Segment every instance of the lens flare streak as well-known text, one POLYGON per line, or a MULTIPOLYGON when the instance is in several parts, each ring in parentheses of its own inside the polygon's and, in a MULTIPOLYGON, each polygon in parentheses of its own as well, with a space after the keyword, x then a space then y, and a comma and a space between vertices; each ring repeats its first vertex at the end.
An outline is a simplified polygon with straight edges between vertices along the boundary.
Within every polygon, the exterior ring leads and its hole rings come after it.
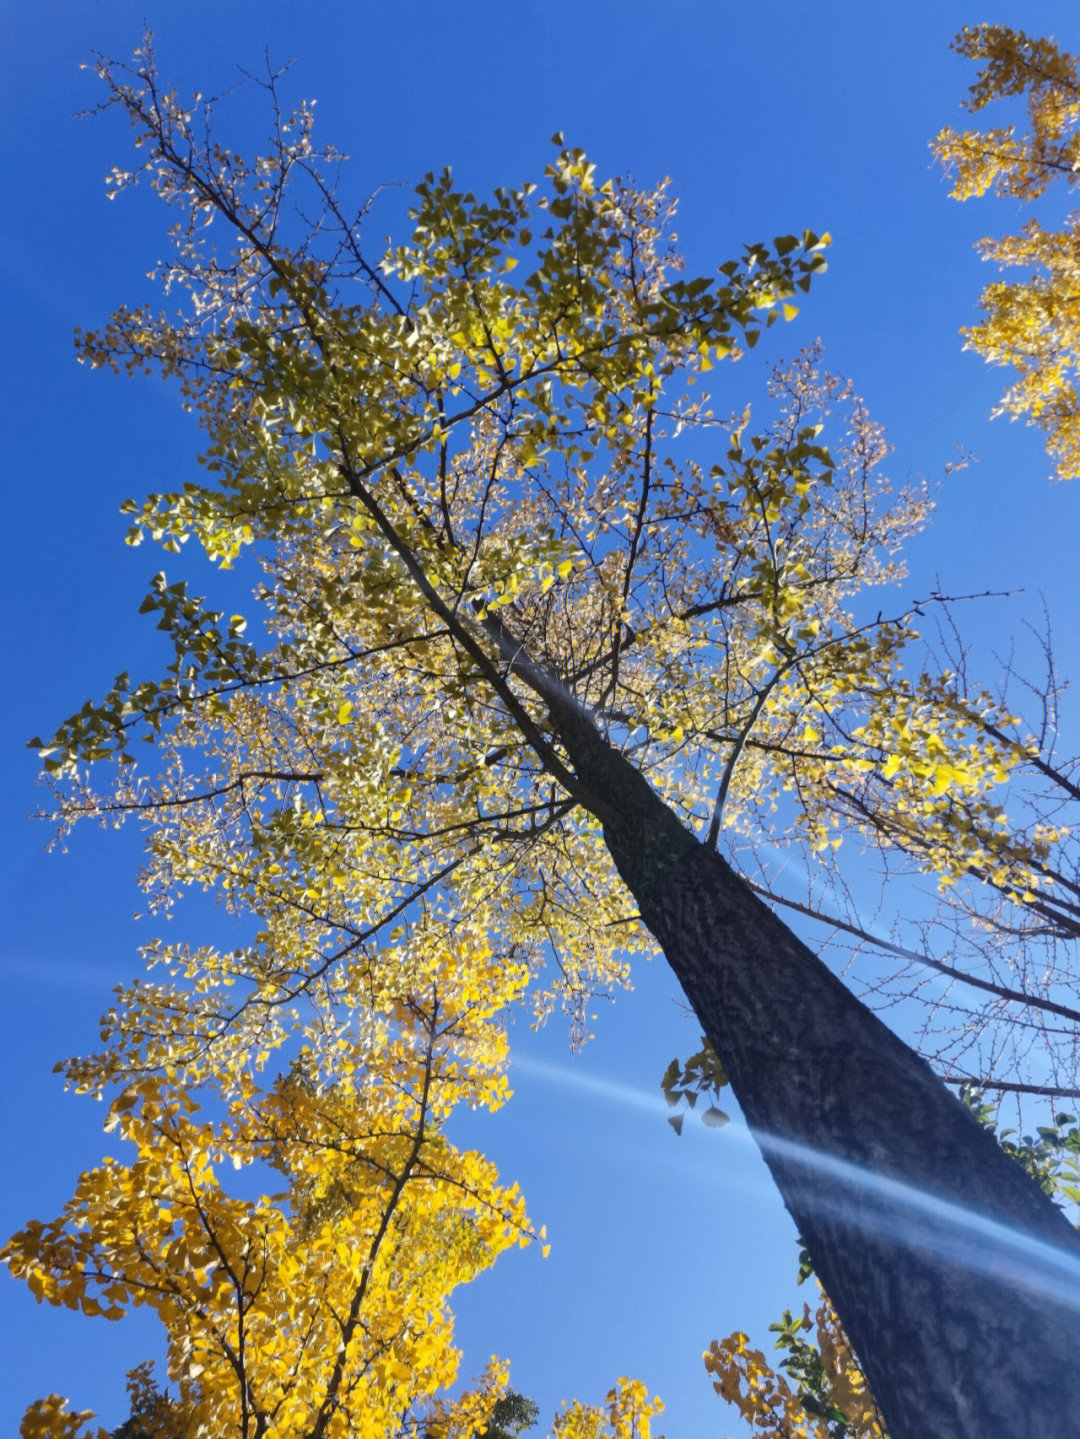
MULTIPOLYGON (((830 1214, 867 1233, 882 1233, 886 1225, 904 1232, 893 1236, 906 1247, 918 1247, 952 1265, 998 1278, 1020 1289, 1035 1292, 1051 1303, 1080 1313, 1080 1256, 1009 1226, 992 1217, 897 1180, 782 1137, 751 1132, 745 1123, 735 1123, 724 1131, 724 1141, 756 1146, 766 1155, 829 1182, 818 1191, 830 1214)), ((659 1095, 594 1075, 573 1073, 573 1067, 514 1056, 512 1068, 543 1081, 587 1093, 599 1099, 652 1114, 663 1114, 667 1108, 659 1095)))

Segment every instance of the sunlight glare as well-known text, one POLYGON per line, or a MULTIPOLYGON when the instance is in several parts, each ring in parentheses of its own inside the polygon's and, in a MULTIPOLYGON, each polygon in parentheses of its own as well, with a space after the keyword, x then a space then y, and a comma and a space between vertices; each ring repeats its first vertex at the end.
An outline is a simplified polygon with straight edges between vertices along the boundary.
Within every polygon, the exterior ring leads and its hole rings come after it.
MULTIPOLYGON (((906 1244, 915 1245, 957 1267, 1000 1277, 1017 1287, 1037 1292, 1051 1302, 1080 1312, 1080 1255, 1009 1227, 998 1220, 850 1162, 777 1136, 752 1133, 741 1118, 725 1129, 720 1144, 735 1141, 843 1186, 850 1199, 832 1192, 821 1196, 833 1212, 858 1229, 882 1231, 884 1226, 875 1201, 918 1222, 904 1237, 906 1244)), ((658 1087, 656 1094, 591 1074, 575 1073, 572 1065, 514 1057, 513 1068, 542 1081, 573 1089, 604 1101, 656 1115, 668 1112, 658 1087)))

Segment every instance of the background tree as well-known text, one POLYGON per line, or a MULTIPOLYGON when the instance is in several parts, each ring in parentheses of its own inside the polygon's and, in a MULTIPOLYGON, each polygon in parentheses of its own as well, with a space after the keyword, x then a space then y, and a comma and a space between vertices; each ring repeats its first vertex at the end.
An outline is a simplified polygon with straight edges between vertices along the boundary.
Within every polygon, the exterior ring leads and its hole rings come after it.
POLYGON ((539 1409, 536 1402, 510 1389, 496 1401, 485 1433, 492 1439, 517 1439, 518 1435, 534 1427, 539 1417, 539 1409))
POLYGON ((171 1399, 167 1391, 160 1389, 154 1381, 152 1365, 142 1364, 128 1374, 127 1387, 130 1404, 130 1415, 110 1434, 110 1439, 183 1439, 187 1426, 180 1406, 171 1399))
MULTIPOLYGON (((134 506, 136 527, 174 547, 192 534, 223 564, 257 543, 266 570, 261 645, 162 576, 147 601, 177 652, 164 682, 118 680, 108 698, 69 720, 49 748, 64 817, 139 813, 151 818, 149 888, 165 903, 187 883, 214 888, 261 926, 251 943, 227 954, 162 945, 153 956, 188 979, 128 989, 109 1020, 105 1053, 68 1065, 78 1086, 122 1085, 121 1115, 160 1083, 189 1105, 201 1087, 246 1098, 275 1051, 295 1059, 317 1100, 347 1081, 351 1027, 418 1002, 449 950, 465 1005, 491 1001, 492 966, 450 943, 467 927, 502 937, 506 963, 560 968, 550 995, 581 1011, 588 989, 619 979, 625 950, 647 944, 625 892, 612 887, 609 856, 690 996, 888 1410, 921 1385, 947 1433, 971 1428, 971 1404, 1012 1413, 1062 1412, 1071 1378, 1057 1362, 1077 1323, 1059 1280, 1070 1235, 931 1076, 752 895, 711 848, 746 796, 776 795, 818 846, 828 844, 835 783, 921 839, 911 851, 937 870, 953 813, 990 823, 988 792, 1027 752, 995 709, 976 716, 902 671, 907 619, 855 621, 845 601, 862 584, 889 576, 887 553, 918 512, 874 503, 871 431, 855 411, 850 461, 838 467, 818 444, 819 376, 795 376, 774 427, 744 442, 737 425, 712 469, 678 455, 676 434, 712 420, 681 386, 758 331, 820 267, 817 236, 752 247, 715 280, 672 281, 664 196, 596 183, 579 152, 562 152, 538 201, 525 189, 479 204, 443 177, 420 186, 413 241, 369 263, 315 156, 307 110, 282 122, 273 151, 250 166, 214 146, 144 62, 130 75, 103 62, 102 76, 135 125, 157 189, 180 209, 179 252, 165 279, 190 289, 194 305, 179 321, 127 310, 83 348, 94 363, 163 365, 207 423, 213 482, 134 506), (985 1275, 941 1257, 942 1234, 899 1180, 1027 1225, 1047 1240, 1049 1300, 985 1275), (958 1356, 913 1299, 930 1283, 998 1355, 994 1393, 976 1395, 958 1356), (324 218, 291 242, 286 189, 295 179, 312 184, 324 218), (85 789, 79 764, 111 757, 120 761, 118 784, 102 798, 85 789), (136 737, 156 744, 156 780, 130 768, 136 737), (207 247, 223 220, 237 239, 230 255, 207 247), (522 283, 507 278, 523 256, 532 268, 522 283), (534 245, 530 211, 549 227, 534 245)), ((18 1237, 12 1256, 57 1297, 83 1282, 64 1223, 18 1237)), ((1041 851, 1009 832, 994 848, 993 882, 1012 897, 1038 892, 1041 851)), ((156 1110, 136 1137, 161 1133, 156 1110)))
MULTIPOLYGON (((1032 217, 1017 234, 980 242, 982 256, 1004 268, 1021 268, 1029 273, 1024 280, 994 282, 979 297, 987 318, 964 332, 969 346, 992 363, 1011 366, 1019 377, 1004 395, 997 412, 1026 418, 1045 432, 1047 448, 1062 479, 1080 474, 1080 406, 1075 385, 1080 346, 1080 325, 1076 298, 1080 273, 1077 262, 1078 213, 1073 210, 1048 228, 1032 217)), ((964 28, 953 43, 957 53, 982 63, 965 105, 977 114, 993 102, 1024 97, 1027 113, 1027 131, 1019 134, 1014 124, 983 130, 942 130, 935 143, 935 154, 954 177, 953 196, 962 200, 992 191, 1027 203, 1040 199, 1055 181, 1074 188, 1080 168, 1080 72, 1077 59, 1047 38, 1034 38, 1007 26, 983 25, 964 28)))

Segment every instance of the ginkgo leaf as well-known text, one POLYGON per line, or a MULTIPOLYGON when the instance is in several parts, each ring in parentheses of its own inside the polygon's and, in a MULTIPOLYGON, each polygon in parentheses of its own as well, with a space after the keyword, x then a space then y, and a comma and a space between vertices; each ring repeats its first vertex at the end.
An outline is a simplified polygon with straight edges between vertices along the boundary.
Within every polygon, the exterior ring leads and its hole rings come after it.
POLYGON ((721 1127, 730 1122, 730 1116, 722 1110, 715 1106, 710 1106, 701 1115, 702 1122, 709 1127, 721 1127))

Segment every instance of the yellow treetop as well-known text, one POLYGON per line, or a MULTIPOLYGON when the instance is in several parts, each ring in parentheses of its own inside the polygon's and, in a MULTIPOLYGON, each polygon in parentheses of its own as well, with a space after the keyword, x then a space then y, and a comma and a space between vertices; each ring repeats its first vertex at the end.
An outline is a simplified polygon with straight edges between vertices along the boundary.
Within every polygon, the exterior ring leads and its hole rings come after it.
MULTIPOLYGON (((1018 379, 1006 392, 996 412, 1024 418, 1042 429, 1059 478, 1080 476, 1080 408, 1075 383, 1080 344, 1080 217, 1074 210, 1048 228, 1033 217, 1015 234, 979 242, 982 256, 1005 268, 1023 269, 1026 279, 989 284, 979 298, 987 319, 964 331, 968 346, 992 363, 1012 366, 1018 379)), ((934 143, 934 152, 953 177, 953 197, 962 200, 992 192, 1028 202, 1041 198, 1055 180, 1073 188, 1080 173, 1080 62, 1048 39, 1033 39, 1006 26, 982 25, 964 29, 953 44, 959 54, 982 63, 965 105, 976 114, 993 101, 1024 97, 1028 125, 1021 131, 1015 123, 990 129, 942 130, 934 143)))

